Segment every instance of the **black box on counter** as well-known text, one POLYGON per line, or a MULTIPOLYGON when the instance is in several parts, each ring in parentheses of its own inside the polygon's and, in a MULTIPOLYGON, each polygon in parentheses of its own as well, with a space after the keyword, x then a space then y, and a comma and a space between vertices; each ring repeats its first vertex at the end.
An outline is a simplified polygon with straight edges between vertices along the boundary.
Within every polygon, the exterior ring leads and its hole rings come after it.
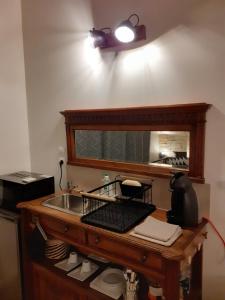
POLYGON ((17 172, 5 175, 0 176, 0 208, 12 211, 18 211, 16 205, 20 202, 32 200, 36 199, 43 196, 49 195, 55 192, 54 181, 54 177, 42 174, 28 172, 24 171, 19 171, 21 172, 17 172))

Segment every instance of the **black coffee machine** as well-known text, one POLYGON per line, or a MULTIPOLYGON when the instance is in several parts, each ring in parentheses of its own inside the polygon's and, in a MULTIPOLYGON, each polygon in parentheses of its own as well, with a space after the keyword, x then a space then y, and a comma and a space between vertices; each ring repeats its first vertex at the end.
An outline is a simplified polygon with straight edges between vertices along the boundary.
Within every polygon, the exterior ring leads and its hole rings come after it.
POLYGON ((179 172, 174 174, 170 181, 170 189, 172 193, 171 198, 171 210, 167 212, 168 223, 176 224, 181 226, 188 227, 192 227, 198 225, 198 203, 196 193, 192 186, 190 179, 182 172, 179 172))

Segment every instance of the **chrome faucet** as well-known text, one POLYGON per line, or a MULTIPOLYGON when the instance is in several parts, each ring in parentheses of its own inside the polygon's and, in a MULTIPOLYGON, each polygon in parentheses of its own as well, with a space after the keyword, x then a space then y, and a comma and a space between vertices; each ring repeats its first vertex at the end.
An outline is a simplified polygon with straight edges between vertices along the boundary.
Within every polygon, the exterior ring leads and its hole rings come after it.
POLYGON ((75 189, 79 188, 78 187, 78 185, 73 185, 72 181, 68 181, 67 184, 67 189, 68 193, 72 193, 74 190, 75 189))

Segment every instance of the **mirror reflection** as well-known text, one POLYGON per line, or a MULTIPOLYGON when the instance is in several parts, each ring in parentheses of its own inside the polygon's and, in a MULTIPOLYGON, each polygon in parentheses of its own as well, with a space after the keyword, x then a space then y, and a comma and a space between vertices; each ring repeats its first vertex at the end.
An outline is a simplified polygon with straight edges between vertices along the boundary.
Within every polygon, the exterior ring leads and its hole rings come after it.
POLYGON ((135 163, 149 165, 188 169, 189 163, 190 133, 187 131, 125 131, 82 130, 74 130, 75 140, 75 150, 76 158, 80 158, 104 160, 129 163, 135 163))

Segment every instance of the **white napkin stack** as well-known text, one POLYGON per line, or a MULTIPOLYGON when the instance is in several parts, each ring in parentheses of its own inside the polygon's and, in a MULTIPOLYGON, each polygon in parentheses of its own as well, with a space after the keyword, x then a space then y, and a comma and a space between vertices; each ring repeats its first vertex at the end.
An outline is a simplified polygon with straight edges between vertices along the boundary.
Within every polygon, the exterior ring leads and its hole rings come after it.
POLYGON ((180 226, 179 225, 175 225, 164 222, 150 216, 146 218, 144 222, 134 228, 134 229, 130 234, 133 236, 146 240, 166 246, 169 246, 174 243, 177 238, 182 234, 182 230, 180 226))

